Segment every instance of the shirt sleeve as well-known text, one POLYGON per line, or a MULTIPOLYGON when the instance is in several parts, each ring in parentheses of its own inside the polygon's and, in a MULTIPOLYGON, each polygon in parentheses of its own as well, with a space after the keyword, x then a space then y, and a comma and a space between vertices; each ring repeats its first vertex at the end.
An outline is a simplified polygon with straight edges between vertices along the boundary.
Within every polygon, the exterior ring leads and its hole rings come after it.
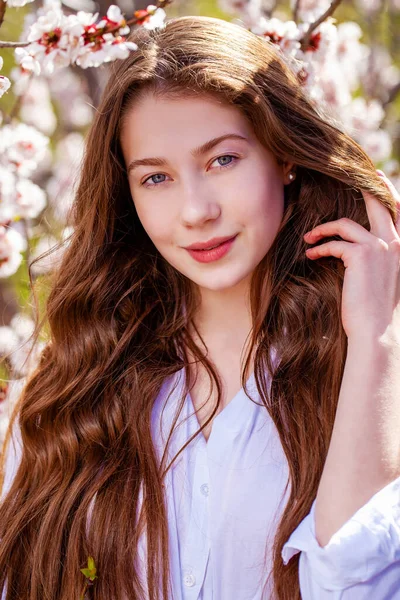
POLYGON ((21 435, 18 420, 18 416, 14 421, 10 440, 7 446, 4 468, 4 480, 1 492, 0 501, 3 499, 9 490, 18 468, 22 453, 22 446, 21 435))
MULTIPOLYGON (((22 442, 18 419, 17 417, 14 422, 12 428, 11 437, 7 446, 4 467, 4 479, 0 497, 0 502, 4 499, 10 488, 17 471, 22 455, 22 442)), ((1 600, 6 600, 7 592, 7 578, 5 584, 2 590, 0 590, 1 594, 1 600)))
POLYGON ((286 565, 291 558, 300 551, 299 566, 299 576, 301 596, 303 600, 367 600, 374 598, 381 600, 400 600, 400 476, 379 491, 344 524, 331 538, 327 545, 320 547, 315 535, 315 499, 309 513, 293 532, 283 547, 282 554, 283 561, 286 565))

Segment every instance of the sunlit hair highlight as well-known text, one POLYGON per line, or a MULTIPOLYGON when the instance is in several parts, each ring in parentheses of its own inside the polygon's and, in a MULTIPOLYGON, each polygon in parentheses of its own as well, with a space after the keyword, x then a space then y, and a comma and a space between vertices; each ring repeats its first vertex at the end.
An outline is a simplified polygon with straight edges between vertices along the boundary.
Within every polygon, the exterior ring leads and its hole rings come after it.
POLYGON ((151 437, 151 409, 164 380, 185 367, 188 389, 193 384, 188 367, 190 354, 205 366, 221 397, 221 382, 214 366, 190 334, 199 301, 190 282, 160 256, 138 220, 130 192, 119 139, 126 115, 147 92, 174 97, 210 94, 240 108, 252 124, 259 140, 280 161, 294 161, 297 179, 285 188, 285 215, 273 245, 254 273, 251 289, 253 326, 242 374, 243 386, 247 380, 250 354, 254 353, 256 382, 265 407, 276 426, 289 467, 289 495, 274 541, 273 581, 276 600, 300 600, 297 554, 285 567, 280 556, 283 544, 308 512, 315 497, 330 440, 346 354, 346 339, 340 315, 344 267, 338 259, 306 260, 303 234, 318 223, 347 217, 370 229, 361 190, 375 194, 395 218, 395 203, 362 148, 310 104, 292 70, 275 46, 237 25, 208 17, 181 17, 168 21, 165 30, 138 29, 129 36, 140 47, 125 60, 111 64, 110 76, 87 139, 84 161, 73 207, 74 233, 53 276, 46 312, 50 336, 39 365, 25 387, 17 410, 23 450, 17 474, 0 508, 0 590, 8 580, 7 600, 79 600, 84 578, 80 571, 91 554, 100 574, 87 596, 96 600, 158 600, 172 599, 169 586, 168 527, 163 485, 166 463, 159 463, 151 437), (147 540, 147 575, 144 581, 137 568, 138 540, 143 530, 147 540), (271 360, 272 347, 280 358, 274 365, 271 360))

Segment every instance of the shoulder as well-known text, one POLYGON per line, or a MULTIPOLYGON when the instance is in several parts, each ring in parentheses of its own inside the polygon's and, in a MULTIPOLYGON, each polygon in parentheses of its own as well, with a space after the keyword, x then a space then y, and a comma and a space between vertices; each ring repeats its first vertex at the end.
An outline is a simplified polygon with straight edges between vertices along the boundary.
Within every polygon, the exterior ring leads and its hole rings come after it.
POLYGON ((6 430, 5 442, 3 442, 2 453, 0 464, 1 469, 0 480, 0 498, 2 499, 7 493, 10 488, 20 462, 22 454, 22 440, 19 419, 19 413, 18 411, 12 419, 12 413, 17 410, 16 406, 20 397, 23 388, 25 384, 25 379, 14 380, 9 383, 10 387, 7 397, 8 411, 3 416, 6 423, 6 430), (8 424, 10 419, 12 424, 8 424))
POLYGON ((8 493, 20 462, 22 453, 22 442, 19 421, 19 415, 16 415, 12 426, 11 433, 4 450, 4 455, 2 458, 3 476, 3 480, 0 499, 1 499, 8 493))

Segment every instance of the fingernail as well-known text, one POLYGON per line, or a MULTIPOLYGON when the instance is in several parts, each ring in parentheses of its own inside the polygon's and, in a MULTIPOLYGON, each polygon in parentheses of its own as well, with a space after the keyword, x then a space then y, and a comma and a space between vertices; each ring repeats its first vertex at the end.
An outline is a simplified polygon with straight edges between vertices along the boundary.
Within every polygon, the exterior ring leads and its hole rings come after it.
POLYGON ((381 176, 385 177, 385 173, 381 170, 376 170, 376 173, 381 176))

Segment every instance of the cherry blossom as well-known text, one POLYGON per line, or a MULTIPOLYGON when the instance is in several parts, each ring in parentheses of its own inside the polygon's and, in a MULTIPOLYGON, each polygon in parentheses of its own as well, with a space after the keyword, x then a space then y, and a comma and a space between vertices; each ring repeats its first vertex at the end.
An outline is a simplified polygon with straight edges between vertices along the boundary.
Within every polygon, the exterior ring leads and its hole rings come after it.
MULTIPOLYGON (((324 13, 329 8, 331 4, 331 0, 301 0, 298 6, 298 17, 303 21, 308 23, 313 21, 324 13)), ((296 0, 291 0, 291 9, 293 10, 295 6, 296 0)))
POLYGON ((16 66, 12 69, 10 73, 12 79, 14 83, 13 86, 13 93, 17 96, 22 96, 28 89, 30 83, 32 79, 32 72, 26 70, 21 67, 16 66))
MULTIPOLYGON (((26 47, 24 52, 18 51, 16 58, 23 69, 42 73, 50 76, 55 70, 75 64, 83 68, 98 66, 106 62, 126 58, 130 51, 137 50, 137 45, 125 39, 130 30, 120 10, 115 4, 110 6, 105 17, 98 22, 98 13, 94 14, 82 11, 78 11, 76 15, 65 15, 59 3, 53 2, 46 5, 38 11, 36 20, 30 24, 26 33, 27 40, 31 43, 26 47)), ((165 11, 150 4, 142 18, 141 11, 136 11, 143 26, 149 28, 162 27, 166 16, 165 11)))
MULTIPOLYGON (((6 77, 0 75, 0 98, 6 92, 7 92, 11 85, 11 84, 10 80, 6 77)), ((3 65, 3 60, 1 56, 0 58, 0 69, 1 69, 3 65)))
POLYGON ((43 77, 31 78, 28 86, 21 98, 19 116, 24 123, 34 126, 40 131, 48 136, 54 133, 57 125, 57 120, 52 105, 48 81, 43 77))
POLYGON ((25 74, 29 76, 33 74, 34 75, 39 75, 41 70, 39 62, 24 48, 16 48, 14 52, 15 59, 17 64, 20 65, 21 74, 25 74))
POLYGON ((382 105, 376 100, 367 100, 362 97, 357 97, 352 100, 351 104, 347 108, 342 110, 342 120, 347 130, 353 138, 357 140, 367 152, 377 162, 381 162, 387 160, 391 153, 392 149, 392 144, 390 134, 385 130, 380 128, 381 123, 385 115, 382 105))
POLYGON ((19 218, 36 218, 46 206, 46 195, 43 189, 28 179, 20 179, 16 184, 15 210, 19 218))
MULTIPOLYGON (((32 274, 37 277, 56 268, 73 230, 69 227, 50 235, 38 218, 44 209, 49 210, 49 221, 59 223, 62 229, 68 221, 83 156, 84 140, 80 130, 91 122, 93 115, 92 101, 85 87, 85 78, 76 66, 86 69, 124 58, 138 47, 127 38, 132 24, 149 29, 165 27, 166 12, 155 4, 134 12, 134 20, 127 22, 121 10, 132 11, 130 0, 109 7, 105 16, 98 16, 93 0, 68 0, 68 6, 78 12, 66 15, 61 0, 42 0, 40 9, 24 12, 20 42, 28 45, 14 49, 16 65, 9 74, 10 79, 0 75, 0 97, 12 87, 12 93, 18 97, 18 122, 15 111, 12 119, 0 114, 0 278, 14 275, 20 265, 29 240, 29 262, 32 274), (67 130, 50 153, 48 136, 54 133, 67 130)), ((398 125, 383 106, 400 80, 400 71, 384 47, 363 44, 361 26, 352 22, 337 23, 331 15, 316 27, 314 21, 331 8, 332 0, 290 0, 288 14, 282 13, 275 0, 219 0, 220 9, 235 17, 233 21, 259 35, 268 43, 273 43, 300 81, 306 95, 318 110, 357 141, 400 190, 400 163, 392 157, 392 138, 398 135, 398 125)), ((30 365, 25 363, 31 347, 29 339, 33 323, 24 315, 20 315, 6 327, 0 327, 0 356, 11 352, 8 361, 10 372, 22 378, 0 389, 0 444, 9 418, 9 409, 18 394, 17 386, 40 355, 41 345, 31 354, 30 365)), ((356 5, 369 19, 377 15, 382 2, 375 0, 356 0, 356 5)), ((8 0, 7 6, 23 6, 32 0, 8 0)), ((390 10, 400 10, 400 0, 387 0, 390 10)))
POLYGON ((17 173, 22 176, 29 177, 33 172, 37 168, 38 164, 45 155, 49 140, 47 136, 45 136, 36 129, 23 123, 15 123, 10 125, 6 125, 2 127, 0 139, 0 154, 2 162, 12 171, 17 173))
POLYGON ((296 57, 300 49, 300 32, 297 24, 293 21, 282 21, 277 18, 266 19, 265 17, 260 17, 257 23, 250 27, 250 30, 254 33, 276 44, 287 56, 296 57))
POLYGON ((27 247, 27 243, 24 237, 14 228, 2 226, 0 224, 0 278, 8 277, 16 272, 22 261, 22 253, 27 247))
POLYGON ((225 12, 229 14, 235 14, 239 13, 242 21, 246 24, 250 24, 254 23, 263 16, 264 11, 270 12, 273 9, 275 4, 274 0, 220 0, 219 3, 220 8, 225 12))
POLYGON ((66 222, 68 217, 68 213, 71 207, 78 178, 80 164, 83 156, 84 146, 84 141, 82 135, 76 132, 69 134, 59 142, 56 148, 53 169, 53 173, 48 182, 46 188, 55 217, 62 223, 66 222))
POLYGON ((12 352, 17 348, 19 341, 18 335, 16 333, 11 327, 7 326, 0 326, 0 355, 1 357, 12 352))
POLYGON ((44 347, 44 343, 40 341, 36 344, 30 356, 29 357, 32 347, 32 343, 31 336, 34 330, 34 322, 28 315, 21 313, 17 313, 11 320, 9 326, 0 327, 0 356, 6 355, 12 367, 14 374, 21 376, 26 376, 36 366, 41 353, 44 347))
POLYGON ((20 7, 24 6, 29 3, 35 1, 33 0, 6 0, 8 6, 11 7, 20 7))
POLYGON ((51 96, 58 108, 59 120, 60 126, 69 130, 83 127, 89 125, 93 117, 93 108, 91 102, 91 98, 87 95, 83 80, 70 67, 62 70, 57 78, 52 78, 48 79, 48 83, 51 96))
MULTIPOLYGON (((357 102, 353 102, 352 94, 361 86, 373 96, 379 93, 379 100, 383 103, 395 83, 400 81, 400 73, 385 49, 367 47, 361 41, 362 31, 357 23, 347 22, 337 25, 335 19, 329 16, 315 28, 314 20, 332 6, 330 1, 302 0, 297 6, 300 23, 275 17, 267 18, 257 13, 256 7, 261 5, 251 0, 234 2, 227 0, 221 0, 219 4, 223 8, 230 7, 240 11, 243 18, 243 24, 253 32, 278 46, 283 55, 303 86, 306 94, 311 102, 357 140, 377 163, 390 159, 392 148, 390 131, 380 129, 382 120, 369 120, 367 124, 357 128, 357 116, 361 109, 357 102), (253 8, 254 21, 249 18, 250 12, 250 4, 253 8), (309 32, 311 22, 314 26, 309 32)), ((296 3, 292 1, 292 9, 296 3)))
POLYGON ((13 316, 10 322, 10 326, 21 341, 29 338, 32 334, 34 330, 34 323, 30 316, 26 314, 22 313, 18 313, 13 316))
POLYGON ((15 205, 14 201, 15 195, 16 177, 14 173, 10 172, 11 171, 0 164, 0 225, 6 224, 14 218, 15 212, 15 205))
POLYGON ((382 3, 381 0, 356 0, 356 3, 359 9, 363 10, 369 13, 378 12, 381 8, 382 3))
POLYGON ((348 87, 350 91, 355 91, 359 85, 360 79, 368 69, 369 47, 360 42, 363 33, 359 25, 354 22, 345 22, 337 25, 337 38, 336 57, 341 69, 341 73, 342 87, 348 87))
POLYGON ((156 5, 148 5, 146 10, 139 10, 135 11, 135 16, 138 20, 138 24, 149 30, 156 29, 160 28, 161 29, 165 27, 165 23, 166 15, 165 11, 161 8, 157 8, 156 5))
POLYGON ((52 235, 43 235, 39 240, 35 248, 31 254, 31 272, 36 276, 44 274, 49 272, 56 268, 62 257, 64 247, 59 245, 59 240, 52 235), (38 262, 32 263, 33 260, 39 258, 38 262), (50 251, 51 251, 47 256, 46 253, 50 251))
POLYGON ((32 43, 27 47, 28 52, 37 62, 46 74, 52 74, 56 67, 68 66, 72 61, 72 52, 77 42, 73 41, 74 33, 77 41, 82 32, 82 27, 74 20, 71 24, 71 19, 63 14, 61 8, 54 7, 49 9, 43 14, 32 24, 28 36, 28 40, 32 43), (63 29, 67 30, 69 24, 68 33, 63 29))
POLYGON ((82 49, 79 55, 76 59, 76 64, 84 68, 93 67, 97 67, 104 63, 119 59, 127 58, 131 50, 137 50, 137 46, 135 43, 127 41, 122 37, 116 37, 111 34, 104 34, 100 46, 96 42, 86 47, 86 50, 82 49), (100 49, 95 50, 96 46, 100 49))
POLYGON ((7 92, 11 85, 11 83, 9 79, 7 77, 3 76, 0 75, 0 97, 3 96, 4 93, 7 92))
POLYGON ((363 87, 367 95, 374 97, 383 102, 387 99, 389 91, 395 83, 400 81, 400 69, 394 64, 386 48, 375 45, 368 49, 368 59, 366 62, 366 67, 361 76, 363 87))
POLYGON ((130 33, 130 28, 126 25, 126 21, 119 7, 115 5, 112 5, 108 8, 106 17, 101 20, 97 25, 97 29, 106 28, 109 26, 113 28, 118 26, 119 30, 119 35, 126 35, 130 33))
POLYGON ((3 442, 12 412, 21 394, 23 388, 26 382, 26 378, 20 378, 7 381, 6 384, 4 381, 0 382, 0 440, 3 442))

